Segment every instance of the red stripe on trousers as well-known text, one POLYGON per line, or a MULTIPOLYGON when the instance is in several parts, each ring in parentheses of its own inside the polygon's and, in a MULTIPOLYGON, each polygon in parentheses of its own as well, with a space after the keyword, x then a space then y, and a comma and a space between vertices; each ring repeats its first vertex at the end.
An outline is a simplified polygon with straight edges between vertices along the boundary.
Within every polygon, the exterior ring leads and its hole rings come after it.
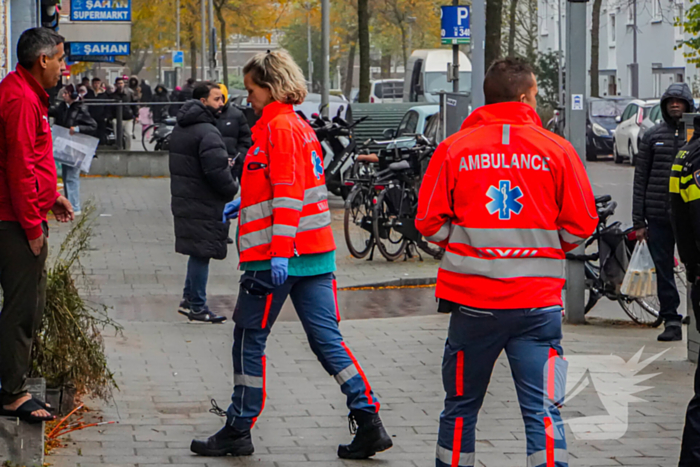
POLYGON ((339 309, 337 293, 337 280, 333 279, 332 283, 334 296, 336 312, 336 318, 339 323, 341 319, 339 309))
POLYGON ((555 400, 555 382, 556 374, 555 372, 556 358, 558 355, 557 351, 553 348, 549 348, 548 369, 548 386, 547 390, 549 399, 554 402, 555 400))
MULTIPOLYGON (((262 376, 263 380, 262 395, 262 401, 261 408, 259 414, 260 415, 264 409, 266 397, 266 357, 264 354, 262 357, 262 376)), ((257 416, 252 419, 251 430, 256 422, 258 418, 257 416)))
POLYGON ((463 417, 458 417, 455 422, 455 426, 453 439, 452 454, 451 467, 458 467, 461 453, 462 432, 463 428, 463 417))
POLYGON ((464 392, 463 389, 464 383, 463 379, 464 367, 464 352, 459 350, 457 354, 456 375, 456 379, 455 383, 456 389, 456 396, 463 396, 464 392))
POLYGON ((266 328, 270 310, 271 308, 273 298, 273 294, 271 293, 267 296, 266 303, 264 313, 261 325, 261 328, 264 329, 266 328))
POLYGON ((555 455, 554 457, 555 440, 553 434, 554 427, 553 429, 551 418, 545 416, 544 420, 546 440, 546 467, 555 467, 555 455))
POLYGON ((358 371, 358 372, 363 380, 365 387, 365 394, 367 399, 369 403, 375 407, 375 413, 379 413, 380 405, 379 401, 373 399, 371 393, 371 388, 367 378, 364 372, 356 359, 348 347, 345 342, 341 342, 341 344, 345 350, 358 371))

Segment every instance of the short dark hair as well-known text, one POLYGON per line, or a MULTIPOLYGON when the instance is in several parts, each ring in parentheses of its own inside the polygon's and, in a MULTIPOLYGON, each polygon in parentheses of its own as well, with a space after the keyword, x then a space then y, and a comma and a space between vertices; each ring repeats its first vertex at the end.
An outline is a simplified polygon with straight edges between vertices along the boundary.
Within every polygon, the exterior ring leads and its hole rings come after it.
POLYGON ((51 29, 40 27, 24 30, 18 41, 16 54, 18 62, 21 66, 28 70, 32 68, 36 62, 43 54, 52 57, 56 54, 56 47, 65 42, 63 37, 51 29))
POLYGON ((508 57, 494 61, 487 71, 484 79, 483 88, 486 104, 518 101, 521 95, 525 94, 534 84, 532 67, 523 59, 511 57, 508 57))
POLYGON ((124 78, 120 76, 119 76, 115 78, 115 82, 114 83, 115 85, 120 81, 124 82, 124 78))
POLYGON ((98 77, 94 77, 92 80, 93 84, 95 82, 101 82, 101 79, 98 77))
POLYGON ((187 82, 187 84, 191 86, 192 85, 196 82, 195 78, 191 77, 189 78, 188 78, 186 82, 187 82))
POLYGON ((81 81, 82 82, 87 81, 85 80, 90 81, 90 78, 86 76, 87 77, 83 77, 81 81))
POLYGON ((214 89, 220 89, 219 85, 210 81, 199 82, 194 88, 193 93, 193 98, 198 100, 204 98, 208 98, 211 90, 214 89))

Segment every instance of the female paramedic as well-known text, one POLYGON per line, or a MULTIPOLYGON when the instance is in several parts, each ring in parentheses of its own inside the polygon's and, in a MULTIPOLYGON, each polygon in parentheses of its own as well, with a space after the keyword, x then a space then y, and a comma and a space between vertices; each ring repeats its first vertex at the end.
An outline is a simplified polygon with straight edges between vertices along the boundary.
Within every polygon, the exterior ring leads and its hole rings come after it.
POLYGON ((260 118, 252 130, 253 144, 244 161, 241 185, 241 197, 226 205, 224 222, 239 216, 238 246, 240 253, 240 267, 244 272, 233 317, 235 324, 233 349, 234 389, 225 427, 204 441, 193 440, 191 451, 204 456, 251 455, 254 450, 250 430, 263 409, 266 389, 266 341, 285 300, 290 296, 307 336, 311 348, 327 372, 335 379, 346 396, 352 428, 356 427, 356 435, 350 445, 339 445, 338 456, 347 459, 367 458, 392 446, 378 414, 380 406, 361 367, 343 340, 338 324, 340 319, 336 298, 335 263, 335 246, 325 184, 322 149, 311 126, 295 112, 293 106, 303 102, 307 94, 303 73, 286 51, 270 51, 254 56, 243 69, 249 104, 260 118))

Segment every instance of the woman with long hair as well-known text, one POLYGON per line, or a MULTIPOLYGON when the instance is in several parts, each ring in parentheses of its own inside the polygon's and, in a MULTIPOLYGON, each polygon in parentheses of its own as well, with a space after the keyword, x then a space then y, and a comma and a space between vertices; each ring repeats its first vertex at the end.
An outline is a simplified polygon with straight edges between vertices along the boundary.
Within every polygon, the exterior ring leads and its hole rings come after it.
POLYGON ((352 425, 357 426, 356 436, 350 445, 339 445, 338 457, 350 459, 367 458, 392 447, 392 440, 387 434, 378 415, 380 404, 370 386, 366 375, 344 341, 339 329, 340 314, 337 307, 335 272, 335 246, 325 184, 321 146, 309 124, 295 113, 293 106, 302 103, 307 94, 303 73, 286 51, 275 51, 255 55, 243 68, 249 104, 260 118, 252 130, 253 145, 248 152, 243 164, 241 197, 225 206, 224 219, 239 217, 238 245, 240 253, 240 267, 244 272, 233 317, 235 324, 233 349, 234 389, 225 427, 205 441, 193 440, 191 447, 192 452, 207 456, 250 455, 254 452, 250 430, 263 409, 266 389, 265 370, 265 346, 272 327, 287 297, 291 298, 313 351, 327 372, 336 380, 346 397, 352 425))

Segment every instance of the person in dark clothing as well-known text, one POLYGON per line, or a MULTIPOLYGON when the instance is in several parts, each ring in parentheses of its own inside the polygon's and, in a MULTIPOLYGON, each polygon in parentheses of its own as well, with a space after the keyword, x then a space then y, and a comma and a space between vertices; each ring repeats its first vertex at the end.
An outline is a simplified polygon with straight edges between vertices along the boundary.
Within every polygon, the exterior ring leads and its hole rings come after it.
POLYGON ((196 80, 193 78, 188 78, 185 85, 182 88, 180 92, 180 101, 185 102, 193 98, 193 91, 195 86, 196 80))
MULTIPOLYGON (((109 95, 109 98, 124 103, 129 103, 136 102, 133 92, 125 86, 125 80, 121 77, 117 77, 115 80, 115 89, 113 93, 109 95)), ((123 149, 130 149, 132 130, 129 122, 133 120, 137 110, 135 105, 126 105, 122 107, 123 131, 125 135, 126 147, 123 149)), ((114 120, 113 125, 116 134, 117 125, 116 116, 116 108, 115 106, 111 116, 114 120)))
MULTIPOLYGON (((91 92, 90 79, 87 77, 83 77, 81 81, 81 86, 84 86, 88 92, 87 96, 91 94, 91 92)), ((92 92, 93 96, 94 94, 94 92, 92 92)))
POLYGON ((234 104, 228 99, 217 122, 217 127, 221 133, 225 143, 234 176, 240 182, 243 169, 243 161, 249 149, 252 145, 252 138, 251 131, 244 113, 234 104))
MULTIPOLYGON (((150 107, 153 118, 154 123, 158 123, 161 122, 168 117, 168 105, 154 105, 150 107)), ((148 101, 155 102, 160 102, 167 103, 171 101, 168 95, 168 92, 164 85, 158 84, 155 89, 155 94, 148 101)))
POLYGON ((694 107, 692 93, 686 83, 675 83, 668 88, 661 98, 661 108, 663 120, 646 132, 639 145, 639 153, 636 159, 633 193, 633 221, 638 240, 646 240, 655 265, 657 277, 657 288, 660 305, 660 313, 665 323, 665 329, 657 338, 661 341, 676 341, 682 339, 682 318, 677 311, 680 301, 674 277, 674 253, 675 243, 669 214, 670 210, 668 198, 669 179, 674 158, 685 140, 681 120, 683 113, 692 111, 694 107))
MULTIPOLYGON (((100 105, 91 105, 86 107, 90 114, 97 124, 97 130, 95 136, 100 139, 100 144, 106 144, 106 123, 110 111, 107 107, 100 105)), ((94 100, 107 100, 109 97, 104 88, 101 79, 96 77, 92 79, 92 85, 84 99, 85 101, 94 100)))
MULTIPOLYGON (((180 86, 176 86, 170 95, 170 102, 181 102, 181 90, 180 86)), ((169 116, 176 117, 178 112, 182 105, 173 103, 169 106, 168 111, 169 116)))
MULTIPOLYGON (((63 88, 62 93, 63 102, 49 111, 49 116, 54 117, 54 124, 69 129, 71 134, 78 133, 94 136, 97 132, 97 123, 90 114, 86 107, 82 105, 78 93, 73 85, 69 85, 63 88)), ((74 167, 62 163, 62 178, 64 185, 64 193, 73 207, 75 215, 81 215, 80 190, 80 166, 74 167)))
POLYGON ((153 94, 153 92, 147 80, 143 79, 140 84, 141 96, 140 102, 152 102, 153 94))
MULTIPOLYGON (((696 327, 700 332, 700 116, 695 116, 694 121, 694 133, 692 139, 678 152, 672 167, 669 186, 672 224, 681 261, 685 264, 688 283, 691 287, 690 298, 696 327)), ((694 396, 688 406, 682 441, 682 446, 679 467, 700 467, 700 365, 696 370, 694 384, 694 396)))
POLYGON ((169 161, 171 180, 171 207, 174 218, 174 227, 176 240, 175 247, 176 252, 189 256, 183 298, 178 311, 192 320, 208 322, 223 322, 226 318, 212 313, 206 305, 206 289, 210 258, 221 260, 226 257, 229 222, 221 223, 222 215, 226 203, 232 200, 238 190, 238 185, 231 172, 225 145, 220 133, 216 127, 217 117, 224 104, 222 92, 217 85, 207 82, 198 85, 193 92, 193 99, 185 103, 178 113, 176 125, 171 135, 169 161))

